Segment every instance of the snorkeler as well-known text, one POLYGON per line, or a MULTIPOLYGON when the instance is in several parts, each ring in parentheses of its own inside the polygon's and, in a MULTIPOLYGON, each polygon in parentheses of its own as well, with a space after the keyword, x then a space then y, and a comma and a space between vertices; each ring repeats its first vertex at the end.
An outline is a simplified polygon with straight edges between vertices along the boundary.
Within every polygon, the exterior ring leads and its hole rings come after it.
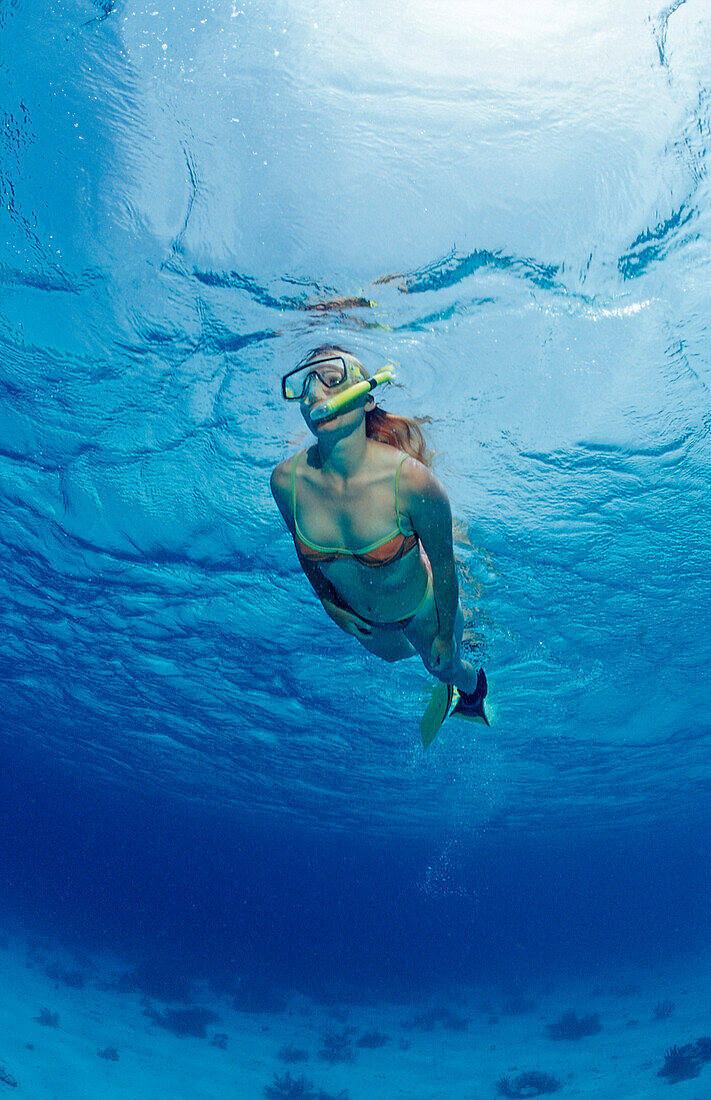
POLYGON ((488 723, 483 705, 487 692, 486 674, 461 658, 463 622, 452 542, 452 518, 448 495, 432 473, 422 432, 415 421, 386 412, 375 404, 373 389, 393 376, 387 368, 370 377, 361 363, 345 349, 331 344, 316 348, 281 380, 284 399, 299 402, 302 415, 317 442, 280 463, 272 473, 271 486, 275 500, 294 541, 300 565, 330 618, 371 653, 391 663, 418 653, 428 671, 439 680, 421 723, 422 742, 428 747, 446 717, 454 714, 488 723))

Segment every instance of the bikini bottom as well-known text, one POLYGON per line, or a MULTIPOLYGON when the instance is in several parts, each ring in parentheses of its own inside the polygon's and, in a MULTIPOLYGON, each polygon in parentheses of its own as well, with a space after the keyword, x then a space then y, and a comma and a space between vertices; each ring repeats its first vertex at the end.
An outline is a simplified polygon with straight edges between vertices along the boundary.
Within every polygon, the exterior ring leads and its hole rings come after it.
POLYGON ((405 629, 419 612, 430 594, 432 590, 432 575, 430 569, 427 569, 428 579, 426 588, 423 595, 411 613, 406 617, 392 621, 385 622, 370 620, 350 607, 344 600, 340 599, 341 606, 345 609, 356 615, 370 626, 389 631, 401 631, 405 629))

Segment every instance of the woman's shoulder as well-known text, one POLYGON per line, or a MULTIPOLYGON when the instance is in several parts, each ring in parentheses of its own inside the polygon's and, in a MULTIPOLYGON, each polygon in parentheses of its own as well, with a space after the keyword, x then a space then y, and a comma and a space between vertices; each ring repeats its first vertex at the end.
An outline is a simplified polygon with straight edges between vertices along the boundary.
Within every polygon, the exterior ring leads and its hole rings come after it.
POLYGON ((413 468, 417 468, 427 471, 426 467, 408 452, 398 446, 378 440, 369 439, 367 443, 372 455, 372 470, 387 475, 400 469, 400 477, 409 476, 415 476, 413 468))
POLYGON ((406 452, 400 452, 398 462, 400 470, 399 477, 399 489, 401 495, 405 501, 409 495, 420 497, 433 498, 446 495, 444 488, 428 466, 406 452))
POLYGON ((270 482, 273 495, 278 499, 290 491, 291 475, 294 464, 302 452, 298 452, 295 454, 289 455, 274 468, 271 475, 270 482))
POLYGON ((291 484, 292 470, 295 462, 301 452, 288 456, 273 469, 270 480, 270 484, 272 495, 287 526, 291 531, 293 528, 293 519, 291 497, 291 484))
POLYGON ((292 476, 298 462, 300 475, 304 474, 306 467, 312 464, 308 457, 313 448, 303 448, 281 461, 272 471, 270 482, 272 493, 277 501, 291 496, 291 488, 292 476))

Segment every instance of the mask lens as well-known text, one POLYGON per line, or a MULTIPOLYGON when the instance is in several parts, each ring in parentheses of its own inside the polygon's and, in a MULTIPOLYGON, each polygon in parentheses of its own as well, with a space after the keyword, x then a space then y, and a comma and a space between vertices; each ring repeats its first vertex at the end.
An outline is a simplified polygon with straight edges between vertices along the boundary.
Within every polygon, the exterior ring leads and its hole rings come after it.
POLYGON ((282 388, 283 396, 288 400, 300 400, 307 392, 311 378, 316 375, 321 381, 323 385, 330 389, 346 381, 347 373, 345 362, 341 357, 319 360, 313 360, 283 377, 282 382, 282 388))
POLYGON ((341 360, 332 360, 320 366, 315 372, 326 387, 331 388, 339 384, 345 380, 345 369, 341 360))
POLYGON ((282 386, 283 396, 288 400, 298 400, 301 396, 302 391, 306 380, 306 373, 299 372, 284 377, 282 381, 282 386))

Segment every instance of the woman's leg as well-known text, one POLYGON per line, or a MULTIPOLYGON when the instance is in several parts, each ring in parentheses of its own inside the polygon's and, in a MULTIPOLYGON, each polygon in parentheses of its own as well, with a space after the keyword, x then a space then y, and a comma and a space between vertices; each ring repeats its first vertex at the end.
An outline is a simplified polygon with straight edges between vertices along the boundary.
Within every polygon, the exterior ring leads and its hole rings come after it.
POLYGON ((457 646, 458 665, 453 674, 443 677, 438 670, 431 666, 431 647, 439 630, 439 625, 434 594, 431 587, 426 600, 406 628, 404 634, 420 656, 427 670, 435 677, 449 683, 454 683, 459 690, 468 693, 475 692, 477 684, 477 671, 471 663, 461 659, 461 647, 464 624, 463 612, 460 603, 457 610, 454 634, 457 646))
POLYGON ((358 640, 364 648, 374 655, 389 662, 395 662, 413 656, 417 651, 401 630, 385 629, 373 623, 371 633, 367 635, 359 635, 358 640))

